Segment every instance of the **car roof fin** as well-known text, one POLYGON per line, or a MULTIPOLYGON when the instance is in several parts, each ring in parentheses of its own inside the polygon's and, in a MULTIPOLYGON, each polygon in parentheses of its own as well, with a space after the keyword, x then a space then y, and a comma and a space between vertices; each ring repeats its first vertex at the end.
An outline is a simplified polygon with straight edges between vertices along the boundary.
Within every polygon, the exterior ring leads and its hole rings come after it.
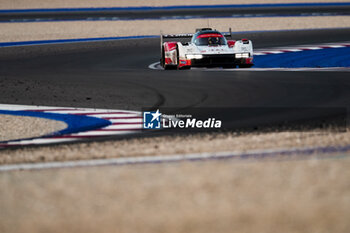
POLYGON ((210 28, 200 28, 195 30, 197 31, 195 32, 206 31, 210 31, 214 29, 210 28))

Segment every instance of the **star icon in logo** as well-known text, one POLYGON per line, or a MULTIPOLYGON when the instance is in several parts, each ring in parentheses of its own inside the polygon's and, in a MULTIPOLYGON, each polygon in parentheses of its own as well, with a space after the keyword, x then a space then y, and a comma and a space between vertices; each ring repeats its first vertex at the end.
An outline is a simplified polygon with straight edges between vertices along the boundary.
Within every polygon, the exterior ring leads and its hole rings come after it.
POLYGON ((151 114, 153 116, 151 122, 152 122, 157 119, 158 121, 158 118, 163 114, 159 113, 159 108, 156 112, 151 114))

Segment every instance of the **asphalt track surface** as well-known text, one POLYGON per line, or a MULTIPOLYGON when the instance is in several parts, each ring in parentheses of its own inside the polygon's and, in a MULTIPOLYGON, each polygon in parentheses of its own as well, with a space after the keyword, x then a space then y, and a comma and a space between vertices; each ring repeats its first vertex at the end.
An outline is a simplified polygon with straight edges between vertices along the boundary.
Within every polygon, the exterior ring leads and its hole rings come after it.
POLYGON ((149 8, 145 7, 123 8, 92 8, 50 9, 7 10, 0 10, 0 22, 14 22, 59 21, 84 20, 124 20, 147 19, 172 19, 222 17, 247 17, 302 16, 311 16, 350 15, 350 5, 347 3, 318 3, 314 4, 310 4, 269 4, 235 5, 200 6, 160 7, 149 8))
MULTIPOLYGON (((0 59, 0 103, 14 104, 121 109, 135 110, 164 108, 176 112, 193 113, 200 118, 212 117, 221 118, 230 129, 243 127, 254 128, 266 123, 279 123, 285 121, 311 120, 340 114, 338 108, 347 110, 350 103, 350 85, 349 72, 290 72, 286 71, 280 72, 273 71, 259 72, 227 72, 199 70, 176 71, 152 70, 147 67, 159 59, 159 39, 138 39, 134 40, 93 42, 64 44, 27 46, 1 48, 0 59), (239 108, 252 108, 255 110, 239 113, 230 110, 239 108), (336 111, 326 109, 336 107, 336 111), (326 111, 314 109, 320 107, 326 111)), ((269 32, 246 33, 234 36, 252 39, 256 48, 263 48, 292 45, 348 41, 350 37, 350 29, 330 29, 324 30, 269 32)))

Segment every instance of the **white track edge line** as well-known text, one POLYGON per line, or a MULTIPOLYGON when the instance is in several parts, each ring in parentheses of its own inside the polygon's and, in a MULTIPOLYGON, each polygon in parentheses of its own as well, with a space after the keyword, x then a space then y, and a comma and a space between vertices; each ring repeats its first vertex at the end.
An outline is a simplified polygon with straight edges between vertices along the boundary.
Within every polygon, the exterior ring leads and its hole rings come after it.
POLYGON ((234 157, 238 157, 244 155, 255 155, 264 154, 283 153, 287 152, 291 153, 296 152, 300 152, 304 150, 312 150, 320 147, 305 147, 303 148, 293 148, 258 150, 254 150, 243 152, 229 152, 203 153, 177 154, 169 155, 147 156, 125 157, 117 158, 97 159, 72 161, 54 162, 25 163, 16 164, 0 165, 0 172, 12 171, 21 170, 37 170, 59 168, 91 167, 97 166, 112 165, 144 164, 149 163, 154 163, 175 162, 195 160, 217 159, 221 159, 234 157))

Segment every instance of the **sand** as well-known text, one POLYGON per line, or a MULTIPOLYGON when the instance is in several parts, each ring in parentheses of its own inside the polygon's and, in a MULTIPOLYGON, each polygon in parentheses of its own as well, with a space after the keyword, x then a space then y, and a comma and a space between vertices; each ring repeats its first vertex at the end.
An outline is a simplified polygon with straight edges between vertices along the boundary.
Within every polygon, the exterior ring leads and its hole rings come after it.
POLYGON ((291 132, 269 133, 245 133, 241 135, 236 133, 216 133, 181 136, 169 136, 145 138, 127 139, 116 141, 95 142, 61 145, 51 146, 36 148, 25 148, 14 150, 6 150, 0 151, 0 164, 27 163, 40 162, 93 159, 144 156, 167 155, 192 153, 215 152, 230 152, 241 153, 252 150, 294 148, 350 145, 350 131, 346 132, 291 132))
MULTIPOLYGON (((123 21, 95 21, 53 22, 19 23, 0 23, 0 42, 5 42, 39 40, 68 39, 78 38, 101 37, 131 36, 136 35, 159 35, 161 30, 164 34, 179 33, 193 33, 195 28, 206 27, 208 22, 202 19, 191 19, 187 20, 145 20, 123 21)), ((350 16, 334 16, 328 17, 322 16, 320 17, 287 17, 265 18, 243 18, 211 19, 209 21, 210 26, 221 31, 227 31, 230 26, 233 31, 244 31, 267 30, 328 28, 350 27, 350 16)))
POLYGON ((6 115, 0 114, 0 141, 12 140, 16 139, 36 137, 41 136, 55 132, 63 129, 67 127, 66 123, 59 121, 52 120, 40 118, 21 116, 6 115))
POLYGON ((126 166, 118 167, 108 166, 96 168, 72 169, 61 169, 0 173, 0 232, 12 233, 65 232, 85 233, 100 232, 132 233, 136 232, 151 233, 163 232, 176 233, 248 232, 271 233, 283 232, 288 233, 343 233, 350 232, 350 190, 349 186, 350 172, 350 158, 323 160, 316 159, 293 161, 246 161, 232 160, 204 162, 126 166))

